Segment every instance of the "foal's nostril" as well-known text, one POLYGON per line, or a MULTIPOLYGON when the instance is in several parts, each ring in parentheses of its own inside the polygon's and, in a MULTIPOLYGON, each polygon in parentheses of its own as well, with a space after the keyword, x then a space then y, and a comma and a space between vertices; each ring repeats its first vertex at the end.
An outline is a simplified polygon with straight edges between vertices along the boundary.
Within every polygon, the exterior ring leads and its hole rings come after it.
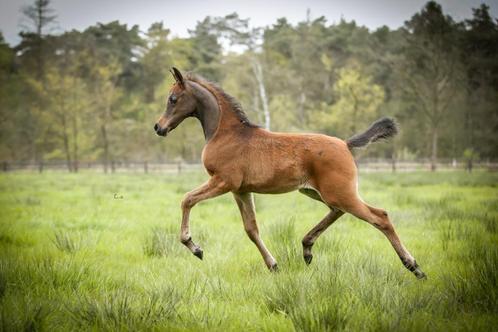
POLYGON ((159 124, 158 126, 157 122, 154 126, 154 130, 157 132, 159 128, 159 124))

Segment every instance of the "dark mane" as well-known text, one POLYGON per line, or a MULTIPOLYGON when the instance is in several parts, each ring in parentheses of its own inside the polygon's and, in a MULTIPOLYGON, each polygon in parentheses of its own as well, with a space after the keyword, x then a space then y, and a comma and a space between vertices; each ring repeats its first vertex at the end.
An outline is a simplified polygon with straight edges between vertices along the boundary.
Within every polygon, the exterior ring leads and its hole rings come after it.
POLYGON ((230 110, 235 114, 242 124, 249 127, 260 127, 250 121, 238 100, 233 97, 227 93, 217 84, 201 77, 190 72, 185 75, 186 79, 197 83, 205 87, 212 92, 217 96, 223 98, 230 107, 230 110))

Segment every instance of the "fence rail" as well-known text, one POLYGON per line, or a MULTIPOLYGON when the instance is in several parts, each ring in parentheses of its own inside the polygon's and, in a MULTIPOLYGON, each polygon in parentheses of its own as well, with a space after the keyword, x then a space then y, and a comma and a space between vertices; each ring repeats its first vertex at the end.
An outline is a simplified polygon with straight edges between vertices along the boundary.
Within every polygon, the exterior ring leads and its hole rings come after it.
POLYGON ((162 173, 179 173, 187 171, 200 170, 202 166, 200 163, 170 162, 154 162, 140 161, 112 162, 107 165, 97 162, 78 162, 77 166, 74 163, 69 166, 66 162, 53 161, 40 163, 30 162, 9 162, 5 161, 1 163, 2 167, 2 171, 6 172, 13 171, 31 171, 35 172, 54 171, 71 171, 86 171, 104 172, 115 173, 121 173, 125 172, 138 173, 161 172, 162 173))
MULTIPOLYGON (((21 171, 41 172, 48 171, 69 171, 70 166, 73 171, 89 171, 115 173, 171 173, 176 174, 184 172, 197 171, 203 168, 201 163, 171 162, 127 161, 115 161, 110 163, 106 166, 104 163, 94 162, 80 162, 69 166, 66 162, 60 161, 47 161, 42 163, 28 162, 2 161, 1 166, 2 172, 21 171)), ((431 164, 429 160, 404 161, 403 160, 395 161, 387 159, 361 159, 357 161, 358 168, 361 172, 392 171, 406 172, 411 171, 431 171, 431 164)), ((469 164, 465 161, 447 160, 440 160, 437 164, 437 170, 461 170, 468 169, 469 164)), ((490 161, 472 163, 472 169, 477 170, 498 171, 498 162, 490 161)))

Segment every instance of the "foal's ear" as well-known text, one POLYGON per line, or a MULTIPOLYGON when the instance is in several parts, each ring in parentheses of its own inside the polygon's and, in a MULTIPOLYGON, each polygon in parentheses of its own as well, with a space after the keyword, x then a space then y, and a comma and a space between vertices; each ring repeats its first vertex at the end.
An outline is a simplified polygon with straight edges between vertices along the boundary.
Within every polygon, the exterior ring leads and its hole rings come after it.
POLYGON ((185 87, 184 80, 184 79, 181 73, 176 67, 172 67, 172 70, 174 71, 171 72, 177 83, 181 85, 179 86, 185 87))

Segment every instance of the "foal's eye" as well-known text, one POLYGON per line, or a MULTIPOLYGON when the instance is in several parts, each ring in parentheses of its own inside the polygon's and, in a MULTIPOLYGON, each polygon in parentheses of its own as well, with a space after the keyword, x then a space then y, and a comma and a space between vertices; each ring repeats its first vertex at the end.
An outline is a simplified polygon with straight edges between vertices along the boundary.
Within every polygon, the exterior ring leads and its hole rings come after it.
POLYGON ((176 95, 171 95, 169 99, 169 100, 171 104, 175 104, 177 102, 177 98, 176 95))

